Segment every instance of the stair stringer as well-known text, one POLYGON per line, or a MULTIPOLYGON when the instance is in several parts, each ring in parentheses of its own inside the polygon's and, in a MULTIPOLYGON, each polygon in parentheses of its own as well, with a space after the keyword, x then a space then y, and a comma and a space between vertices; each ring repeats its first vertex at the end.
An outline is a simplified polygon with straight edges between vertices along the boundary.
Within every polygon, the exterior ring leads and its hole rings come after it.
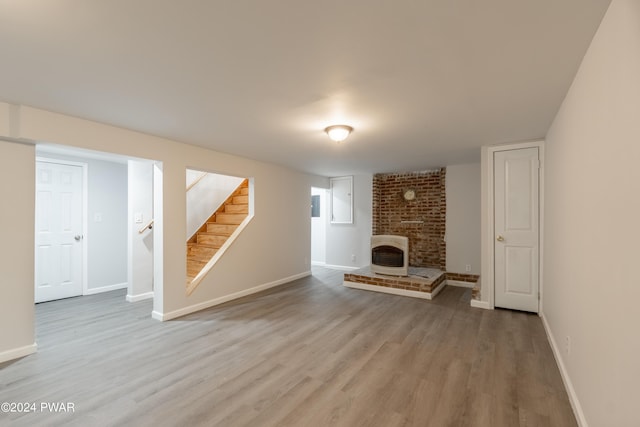
POLYGON ((243 231, 253 218, 254 214, 250 211, 246 218, 242 222, 222 245, 213 256, 187 286, 186 292, 187 296, 191 295, 210 270, 213 268, 216 263, 223 255, 226 251, 243 231))

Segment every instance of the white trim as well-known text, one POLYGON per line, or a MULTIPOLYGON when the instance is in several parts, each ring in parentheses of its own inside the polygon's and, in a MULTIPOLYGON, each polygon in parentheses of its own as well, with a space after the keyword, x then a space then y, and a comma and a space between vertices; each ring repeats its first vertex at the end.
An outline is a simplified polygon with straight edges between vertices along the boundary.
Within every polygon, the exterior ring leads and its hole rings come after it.
POLYGON ((124 283, 109 285, 96 288, 90 288, 86 290, 83 294, 84 295, 91 295, 115 290, 124 289, 128 287, 128 283, 124 281, 124 283))
POLYGON ((567 370, 562 359, 560 350, 554 337, 546 318, 542 312, 540 314, 544 328, 552 349, 553 354, 557 364, 565 387, 569 398, 570 403, 579 426, 582 427, 588 427, 587 421, 567 370))
POLYGON ((348 281, 343 281, 343 286, 363 290, 385 293, 402 296, 431 300, 445 287, 445 281, 441 282, 431 293, 395 288, 367 284, 348 281))
POLYGON ((19 358, 35 353, 37 350, 37 344, 34 342, 33 344, 13 349, 2 352, 0 352, 0 363, 1 363, 19 358))
POLYGON ((311 265, 314 266, 318 266, 327 267, 326 262, 318 261, 311 261, 311 265))
POLYGON ((83 247, 82 249, 83 253, 82 257, 83 281, 83 295, 88 291, 88 245, 90 238, 88 231, 88 171, 89 165, 85 162, 83 165, 83 233, 83 247))
POLYGON ((163 313, 156 311, 152 311, 152 318, 162 321, 166 321, 183 316, 233 300, 259 292, 312 275, 310 271, 307 271, 281 279, 227 295, 179 309, 168 313, 163 313))
POLYGON ((468 288, 474 288, 476 284, 476 282, 470 282, 454 280, 447 279, 445 283, 449 286, 461 287, 468 288))
MULTIPOLYGON (((481 295, 488 295, 488 301, 484 301, 492 310, 495 306, 494 235, 494 224, 494 153, 504 151, 532 148, 538 148, 538 158, 540 163, 538 193, 539 201, 538 205, 539 213, 539 232, 538 245, 539 249, 538 266, 538 291, 540 295, 538 306, 538 313, 542 313, 543 273, 543 260, 544 200, 544 140, 532 141, 489 146, 484 146, 482 162, 486 166, 482 174, 486 184, 484 189, 486 202, 484 214, 487 222, 481 225, 486 227, 485 243, 482 247, 483 257, 486 261, 482 265, 481 276, 488 278, 482 282, 481 295)), ((480 307, 478 304, 473 307, 480 307)))
POLYGON ((144 293, 136 295, 131 295, 127 294, 126 297, 126 301, 129 302, 136 302, 148 299, 152 299, 154 296, 154 292, 152 291, 150 292, 144 293))
MULTIPOLYGON (((48 158, 41 155, 36 155, 36 162, 41 162, 58 164, 81 167, 82 169, 82 237, 82 295, 87 295, 88 289, 88 221, 88 171, 89 165, 85 162, 80 162, 68 160, 63 160, 55 158, 48 158)), ((42 154, 46 156, 46 152, 42 154)))
MULTIPOLYGON (((153 307, 156 310, 161 310, 164 304, 164 170, 164 163, 160 161, 154 161, 153 166, 153 213, 155 226, 153 233, 153 274, 152 291, 154 292, 153 307)), ((154 314, 152 311, 152 317, 156 318, 154 314)))
POLYGON ((472 299, 470 302, 470 306, 472 307, 490 310, 494 310, 494 307, 489 304, 490 303, 486 301, 474 300, 472 299))
POLYGON ((359 269, 363 267, 344 266, 340 265, 324 264, 324 267, 337 270, 346 271, 354 271, 359 269))
POLYGON ((539 294, 538 311, 539 315, 542 315, 543 305, 543 284, 544 270, 543 272, 544 262, 543 252, 544 244, 544 197, 545 185, 544 174, 545 168, 544 141, 542 141, 539 146, 539 223, 539 239, 538 243, 539 247, 539 266, 538 290, 539 294))

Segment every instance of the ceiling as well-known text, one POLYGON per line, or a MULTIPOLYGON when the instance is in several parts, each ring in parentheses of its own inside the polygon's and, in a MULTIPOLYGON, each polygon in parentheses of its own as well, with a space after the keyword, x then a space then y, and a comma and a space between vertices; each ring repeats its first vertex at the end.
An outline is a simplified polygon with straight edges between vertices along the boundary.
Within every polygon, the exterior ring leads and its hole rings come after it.
POLYGON ((0 0, 0 100, 60 112, 326 176, 360 173, 422 170, 441 166, 479 161, 481 145, 534 139, 544 137, 611 0, 338 0, 314 1, 286 0, 260 1, 224 0, 0 0), (332 143, 322 131, 327 125, 344 123, 355 127, 352 135, 342 144, 332 143))

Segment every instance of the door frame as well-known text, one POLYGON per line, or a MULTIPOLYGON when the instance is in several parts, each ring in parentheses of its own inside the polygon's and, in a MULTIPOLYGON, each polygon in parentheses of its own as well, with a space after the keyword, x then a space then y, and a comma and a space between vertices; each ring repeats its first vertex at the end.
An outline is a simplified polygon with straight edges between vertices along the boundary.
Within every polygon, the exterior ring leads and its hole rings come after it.
MULTIPOLYGON (((87 269, 88 265, 88 213, 88 164, 83 162, 59 159, 46 157, 42 155, 38 155, 36 158, 36 163, 39 162, 51 163, 64 165, 82 167, 82 221, 82 233, 83 237, 82 242, 82 279, 82 295, 86 295, 88 290, 88 273, 87 269)), ((37 191, 37 181, 36 183, 36 193, 37 191)), ((37 267, 34 263, 34 268, 38 268, 37 267)))
POLYGON ((488 309, 495 309, 495 265, 494 240, 495 236, 494 187, 494 156, 496 152, 530 148, 538 148, 540 164, 539 175, 539 281, 538 285, 540 296, 538 308, 538 316, 543 313, 543 287, 544 214, 544 139, 534 141, 490 146, 482 147, 482 199, 481 216, 482 230, 481 243, 482 247, 481 252, 482 261, 481 270, 481 301, 471 301, 471 306, 488 309))

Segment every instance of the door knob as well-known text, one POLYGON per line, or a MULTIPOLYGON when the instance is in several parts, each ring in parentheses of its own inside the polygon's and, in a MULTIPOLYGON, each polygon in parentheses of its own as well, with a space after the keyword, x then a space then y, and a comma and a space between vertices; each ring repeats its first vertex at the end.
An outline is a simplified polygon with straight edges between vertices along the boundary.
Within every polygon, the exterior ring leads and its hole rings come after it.
POLYGON ((504 239, 502 235, 498 235, 496 238, 496 240, 500 242, 504 241, 504 239))
POLYGON ((74 238, 76 241, 80 241, 82 239, 82 235, 75 235, 74 238))

